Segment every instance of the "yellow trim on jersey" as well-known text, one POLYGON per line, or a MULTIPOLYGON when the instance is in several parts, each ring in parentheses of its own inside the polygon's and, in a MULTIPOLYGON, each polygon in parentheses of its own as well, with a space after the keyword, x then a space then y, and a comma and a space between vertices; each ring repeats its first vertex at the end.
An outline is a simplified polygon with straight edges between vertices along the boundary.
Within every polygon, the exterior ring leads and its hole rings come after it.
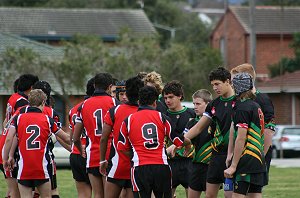
POLYGON ((247 154, 252 156, 256 158, 262 163, 262 161, 260 157, 256 154, 253 152, 249 150, 246 150, 243 155, 247 154))
POLYGON ((246 145, 247 146, 254 149, 255 150, 261 154, 261 152, 257 147, 253 145, 248 142, 246 145))
POLYGON ((262 146, 260 142, 256 139, 248 135, 248 137, 247 138, 257 143, 258 145, 262 146))

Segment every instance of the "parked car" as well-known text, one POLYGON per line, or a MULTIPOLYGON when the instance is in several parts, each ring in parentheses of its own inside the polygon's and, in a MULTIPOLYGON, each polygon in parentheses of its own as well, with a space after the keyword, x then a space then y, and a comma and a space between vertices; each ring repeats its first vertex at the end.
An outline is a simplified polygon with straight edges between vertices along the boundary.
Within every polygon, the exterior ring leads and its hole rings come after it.
POLYGON ((187 101, 183 101, 185 102, 181 102, 182 106, 185 106, 189 108, 194 109, 194 106, 193 102, 187 101))
POLYGON ((60 145, 59 142, 56 142, 54 147, 53 151, 55 158, 55 160, 57 167, 69 167, 70 165, 69 159, 70 153, 70 152, 60 145))
POLYGON ((281 152, 280 151, 282 148, 282 152, 283 156, 281 157, 289 157, 297 155, 300 155, 300 126, 294 125, 277 125, 275 135, 274 134, 272 141, 273 145, 273 149, 272 158, 276 158, 280 157, 281 152))

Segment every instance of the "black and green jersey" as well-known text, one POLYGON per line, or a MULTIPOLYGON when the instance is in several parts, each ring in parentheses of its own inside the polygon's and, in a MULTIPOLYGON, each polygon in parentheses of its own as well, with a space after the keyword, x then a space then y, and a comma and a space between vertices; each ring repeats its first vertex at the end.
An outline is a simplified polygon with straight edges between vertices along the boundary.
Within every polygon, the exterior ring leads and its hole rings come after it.
MULTIPOLYGON (((175 127, 174 131, 179 134, 183 134, 186 126, 188 122, 192 119, 196 117, 194 110, 186 107, 183 107, 183 109, 179 111, 175 112, 168 110, 167 111, 166 115, 169 117, 172 123, 172 128, 173 126, 175 127)), ((184 155, 183 154, 184 148, 182 149, 177 151, 177 155, 180 156, 184 155)), ((167 145, 168 147, 171 143, 172 142, 168 141, 167 145)))
MULTIPOLYGON (((199 135, 192 139, 192 142, 194 146, 195 150, 194 156, 193 158, 193 162, 197 163, 201 163, 208 164, 211 158, 212 152, 211 140, 210 136, 208 132, 208 128, 204 129, 199 135)), ((198 117, 196 117, 188 122, 185 130, 186 132, 190 129, 198 122, 200 118, 198 117)))
POLYGON ((246 99, 248 100, 237 101, 234 110, 234 114, 233 119, 235 132, 234 135, 234 139, 236 139, 238 132, 238 128, 243 128, 247 129, 247 134, 244 149, 242 155, 238 164, 236 172, 237 174, 254 173, 266 172, 264 153, 263 152, 263 139, 264 117, 261 109, 259 105, 254 101, 250 99, 246 99))
POLYGON ((271 130, 275 131, 274 111, 274 107, 271 100, 268 96, 267 94, 261 93, 258 91, 256 91, 256 98, 254 101, 258 103, 260 106, 264 115, 265 128, 271 129, 271 130))
POLYGON ((222 154, 226 154, 227 152, 228 145, 229 139, 229 133, 232 120, 233 106, 234 108, 235 102, 235 96, 230 96, 232 97, 226 98, 219 97, 215 99, 207 105, 205 112, 203 115, 208 117, 212 119, 211 128, 211 134, 212 142, 211 144, 214 152, 222 154))

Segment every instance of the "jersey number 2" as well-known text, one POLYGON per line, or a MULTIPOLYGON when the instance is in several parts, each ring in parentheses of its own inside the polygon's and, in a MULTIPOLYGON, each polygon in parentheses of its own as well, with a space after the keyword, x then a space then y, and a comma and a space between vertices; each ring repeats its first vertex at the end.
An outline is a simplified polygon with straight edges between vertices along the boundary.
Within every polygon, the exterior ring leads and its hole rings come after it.
POLYGON ((31 134, 29 138, 26 141, 26 149, 29 150, 33 150, 40 149, 40 141, 35 140, 40 136, 40 128, 38 126, 34 125, 31 125, 26 128, 26 133, 30 133, 31 134))
POLYGON ((158 139, 157 128, 155 124, 149 123, 150 124, 145 124, 142 128, 142 133, 143 137, 146 141, 144 142, 144 146, 148 149, 154 149, 158 147, 159 143, 158 144, 158 139))

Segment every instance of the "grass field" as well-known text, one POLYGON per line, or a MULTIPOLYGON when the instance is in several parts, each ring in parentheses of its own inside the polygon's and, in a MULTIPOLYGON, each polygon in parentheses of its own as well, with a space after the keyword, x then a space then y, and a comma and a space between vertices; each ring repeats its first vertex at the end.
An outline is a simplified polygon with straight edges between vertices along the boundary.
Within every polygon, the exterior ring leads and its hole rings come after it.
MULTIPOLYGON (((300 197, 300 168, 277 168, 271 167, 270 174, 270 183, 263 191, 263 198, 296 198, 300 197)), ((67 169, 59 169, 57 174, 58 178, 58 185, 60 193, 60 197, 64 198, 75 197, 77 196, 75 185, 72 176, 71 170, 67 169)), ((4 178, 0 179, 0 197, 4 197, 6 189, 4 178)), ((186 196, 185 195, 183 188, 178 188, 176 193, 178 198, 182 198, 186 196)), ((223 197, 223 191, 221 190, 218 197, 223 197)))

